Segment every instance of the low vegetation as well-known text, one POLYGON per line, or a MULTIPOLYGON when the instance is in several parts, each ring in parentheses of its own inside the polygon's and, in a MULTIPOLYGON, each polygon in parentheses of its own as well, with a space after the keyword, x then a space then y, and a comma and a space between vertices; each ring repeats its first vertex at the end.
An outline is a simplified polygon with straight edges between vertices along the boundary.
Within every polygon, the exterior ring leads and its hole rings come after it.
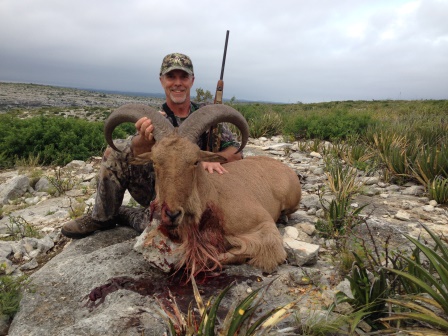
POLYGON ((31 224, 27 221, 21 216, 15 216, 9 215, 9 223, 6 224, 7 231, 8 237, 0 239, 3 240, 14 240, 16 241, 26 237, 37 238, 41 238, 40 232, 31 224))
POLYGON ((286 317, 294 313, 296 324, 281 330, 296 335, 310 336, 327 335, 446 335, 448 329, 448 239, 439 237, 426 227, 422 226, 428 234, 424 241, 406 235, 407 239, 416 247, 409 252, 389 251, 387 243, 382 246, 386 250, 381 250, 366 222, 369 234, 361 240, 362 257, 353 251, 353 263, 346 277, 350 283, 351 297, 341 291, 336 293, 335 302, 324 311, 316 311, 302 317, 296 308, 297 302, 293 302, 266 312, 261 312, 259 296, 262 290, 268 290, 268 287, 256 290, 234 304, 227 312, 227 316, 221 321, 216 317, 221 301, 234 284, 232 284, 204 303, 193 279, 192 283, 195 294, 197 309, 190 305, 187 312, 181 312, 173 297, 170 303, 158 302, 161 308, 159 312, 165 320, 172 336, 185 335, 264 335, 286 317), (344 303, 348 303, 351 309, 342 315, 334 313, 335 308, 344 303), (373 248, 368 248, 366 244, 367 239, 373 243, 373 248), (255 311, 258 317, 254 319, 255 311))
POLYGON ((13 277, 9 275, 2 274, 4 266, 0 265, 0 319, 4 316, 8 318, 12 318, 19 309, 19 304, 22 296, 22 292, 27 284, 27 276, 13 277))
MULTIPOLYGON (((229 287, 205 304, 200 296, 196 296, 198 309, 191 308, 185 315, 175 306, 163 306, 161 312, 170 327, 170 335, 217 334, 234 335, 237 330, 242 334, 261 334, 274 325, 266 323, 280 311, 285 316, 292 312, 297 316, 296 333, 305 335, 356 335, 360 323, 366 323, 372 334, 391 334, 416 330, 424 334, 445 335, 448 331, 448 239, 437 235, 424 226, 425 236, 417 239, 406 235, 412 249, 401 251, 391 250, 388 238, 379 243, 370 230, 365 208, 351 205, 353 196, 364 189, 357 176, 368 177, 380 170, 383 180, 400 184, 412 181, 425 187, 429 198, 440 204, 448 204, 448 101, 354 101, 306 104, 242 104, 233 99, 230 104, 242 113, 249 122, 252 137, 271 136, 281 134, 289 140, 298 142, 299 150, 321 152, 324 156, 327 182, 319 191, 323 212, 321 219, 316 226, 320 235, 335 241, 334 248, 341 275, 348 278, 353 296, 338 293, 336 301, 325 316, 317 315, 302 320, 292 305, 266 314, 266 320, 251 320, 246 313, 258 309, 257 292, 238 302, 223 322, 218 321, 215 314, 229 287), (343 302, 352 308, 344 317, 334 318, 333 310, 343 302), (361 236, 355 232, 362 226, 368 234, 361 236), (330 141, 333 146, 327 146, 325 141, 330 141)), ((105 109, 91 110, 88 115, 92 121, 71 117, 63 109, 49 108, 34 113, 33 117, 17 109, 0 115, 0 168, 47 165, 64 165, 74 159, 84 160, 101 154, 105 147, 102 122, 110 112, 105 109)), ((13 315, 18 306, 23 280, 12 281, 8 276, 0 276, 0 289, 6 289, 0 298, 0 314, 13 315)), ((17 237, 34 236, 26 222, 19 218, 11 218, 11 229, 17 237)), ((62 193, 70 187, 61 175, 56 174, 51 183, 57 193, 62 193)), ((118 127, 113 138, 122 138, 134 133, 134 127, 129 124, 118 127)), ((203 90, 196 93, 202 101, 210 101, 209 92, 203 90)), ((85 210, 83 205, 74 204, 72 210, 74 216, 85 210)))
POLYGON ((353 314, 358 313, 369 325, 376 334, 395 334, 400 331, 405 333, 419 330, 419 335, 445 335, 448 330, 448 264, 446 260, 448 256, 448 240, 444 237, 440 237, 423 225, 424 230, 429 234, 423 239, 416 239, 408 235, 404 235, 416 247, 410 251, 389 251, 386 243, 385 251, 380 252, 380 245, 369 230, 369 237, 365 240, 371 240, 374 250, 364 249, 365 253, 362 258, 354 252, 355 261, 347 277, 350 283, 352 298, 341 292, 337 292, 335 304, 331 306, 330 311, 339 304, 346 302, 352 306, 353 314))
POLYGON ((386 181, 400 184, 412 181, 419 183, 425 187, 430 198, 446 205, 448 178, 448 100, 435 101, 353 101, 307 104, 231 104, 237 109, 251 122, 251 136, 256 137, 280 134, 291 140, 307 141, 311 139, 318 142, 331 141, 336 155, 354 168, 368 173, 374 169, 381 170, 386 181))
MULTIPOLYGON (((410 180, 417 181, 426 187, 431 196, 443 200, 445 194, 440 189, 448 175, 448 101, 353 101, 305 104, 239 104, 232 100, 231 105, 242 113, 249 122, 252 137, 270 136, 281 134, 291 140, 310 140, 329 141, 339 146, 341 158, 358 169, 369 169, 373 167, 382 169, 386 178, 395 182, 404 183, 410 180)), ((41 164, 64 164, 74 159, 85 160, 91 156, 101 154, 105 147, 101 121, 106 118, 110 111, 103 108, 91 108, 89 112, 97 121, 89 121, 69 116, 61 117, 64 108, 48 107, 29 113, 16 109, 0 115, 0 168, 12 167, 25 158, 38 156, 41 164)), ((114 137, 124 137, 134 132, 132 124, 120 126, 114 137)), ((207 92, 197 92, 201 99, 207 92)))
MULTIPOLYGON (((0 168, 8 168, 16 165, 23 160, 31 157, 39 159, 39 163, 43 165, 64 165, 73 160, 85 160, 93 156, 101 155, 106 146, 103 134, 103 123, 74 118, 64 118, 55 116, 43 115, 30 118, 22 118, 16 111, 0 115, 0 168)), ((135 132, 135 128, 130 124, 119 127, 116 131, 116 137, 125 137, 135 132)))
POLYGON ((218 335, 225 336, 244 335, 248 336, 265 335, 280 322, 291 314, 291 310, 297 303, 292 302, 283 306, 276 307, 268 311, 263 312, 261 307, 263 302, 263 291, 268 290, 269 285, 255 290, 240 301, 234 303, 225 316, 224 320, 220 320, 218 313, 222 300, 235 283, 232 283, 214 297, 208 299, 206 304, 201 296, 193 277, 191 277, 197 308, 196 310, 191 304, 186 315, 181 312, 173 297, 169 303, 158 301, 161 308, 159 313, 165 320, 169 327, 170 336, 193 336, 197 335, 210 336, 218 335))

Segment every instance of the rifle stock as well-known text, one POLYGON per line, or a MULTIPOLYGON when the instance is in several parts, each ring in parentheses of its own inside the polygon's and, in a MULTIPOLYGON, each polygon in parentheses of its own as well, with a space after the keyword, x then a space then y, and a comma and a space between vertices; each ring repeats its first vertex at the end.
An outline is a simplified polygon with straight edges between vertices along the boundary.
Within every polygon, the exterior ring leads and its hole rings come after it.
POLYGON ((214 100, 214 104, 222 104, 223 92, 224 85, 224 81, 220 79, 221 80, 218 80, 215 96, 214 100))
MULTIPOLYGON (((229 35, 229 30, 227 30, 224 51, 222 64, 220 78, 218 81, 214 100, 214 104, 222 104, 223 98, 223 93, 224 83, 223 79, 225 64, 227 48, 228 41, 229 35)), ((207 144, 207 150, 215 152, 219 150, 220 146, 220 141, 218 133, 218 127, 212 126, 209 131, 208 135, 207 144)))

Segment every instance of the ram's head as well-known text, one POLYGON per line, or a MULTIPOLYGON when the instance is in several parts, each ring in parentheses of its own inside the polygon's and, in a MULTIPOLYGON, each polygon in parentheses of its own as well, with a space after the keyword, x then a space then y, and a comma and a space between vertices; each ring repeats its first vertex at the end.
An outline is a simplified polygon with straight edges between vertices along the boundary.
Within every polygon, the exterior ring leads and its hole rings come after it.
POLYGON ((219 104, 204 106, 193 113, 183 122, 179 128, 175 128, 160 112, 148 106, 137 104, 127 104, 114 111, 106 121, 104 131, 107 142, 113 149, 118 150, 112 140, 112 132, 120 124, 126 122, 135 122, 145 116, 152 120, 154 127, 153 134, 156 142, 151 151, 136 157, 134 163, 144 163, 152 161, 156 175, 156 186, 157 200, 161 211, 162 221, 165 225, 175 228, 183 222, 185 216, 190 216, 193 221, 198 221, 200 214, 198 207, 202 207, 197 184, 197 176, 200 162, 205 161, 211 162, 216 161, 225 163, 226 159, 218 154, 200 150, 197 144, 200 136, 212 126, 222 122, 228 122, 233 124, 240 130, 242 137, 241 146, 234 151, 239 152, 246 146, 249 134, 248 124, 242 115, 234 109, 228 106, 219 104))

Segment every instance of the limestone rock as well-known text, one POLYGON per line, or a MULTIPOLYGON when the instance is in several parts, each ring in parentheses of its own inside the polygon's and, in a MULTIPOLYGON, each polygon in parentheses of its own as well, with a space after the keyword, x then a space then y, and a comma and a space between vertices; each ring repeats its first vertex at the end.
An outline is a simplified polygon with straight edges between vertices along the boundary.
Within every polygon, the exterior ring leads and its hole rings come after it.
POLYGON ((401 210, 400 210, 395 214, 395 218, 403 221, 409 221, 410 219, 410 214, 408 212, 401 210))
POLYGON ((152 266, 164 272, 168 273, 174 271, 180 259, 180 256, 176 254, 176 249, 179 245, 174 243, 160 232, 157 228, 158 222, 157 224, 147 227, 144 231, 138 238, 134 246, 134 250, 142 254, 144 259, 152 266))
POLYGON ((8 204, 8 201, 13 200, 21 196, 27 191, 30 186, 30 181, 28 177, 23 175, 19 175, 14 177, 5 183, 1 185, 0 192, 0 204, 8 204))
POLYGON ((312 265, 316 263, 320 246, 318 245, 308 243, 299 241, 294 239, 290 237, 283 237, 283 243, 288 256, 287 257, 289 264, 299 266, 308 265, 312 265))
POLYGON ((37 182, 34 187, 36 191, 48 191, 51 187, 51 185, 49 181, 46 177, 41 177, 37 182))
MULTIPOLYGON (((30 284, 34 290, 25 292, 19 310, 12 323, 9 332, 9 336, 38 335, 131 335, 139 336, 143 333, 162 335, 165 329, 163 321, 155 312, 147 309, 154 300, 131 291, 119 290, 105 297, 103 304, 93 307, 85 306, 89 301, 86 296, 96 287, 107 283, 110 278, 133 274, 141 274, 151 269, 141 256, 132 250, 134 231, 128 228, 119 228, 90 236, 82 240, 74 241, 60 254, 54 258, 30 277, 30 284)), ((153 281, 157 282, 158 274, 154 273, 153 281)))

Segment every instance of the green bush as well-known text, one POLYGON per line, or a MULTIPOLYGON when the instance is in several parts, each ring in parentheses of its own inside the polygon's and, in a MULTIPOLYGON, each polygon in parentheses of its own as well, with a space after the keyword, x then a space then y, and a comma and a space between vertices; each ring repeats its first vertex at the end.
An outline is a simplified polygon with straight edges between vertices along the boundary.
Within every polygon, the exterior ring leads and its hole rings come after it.
POLYGON ((328 114, 321 116, 314 115, 309 119, 307 127, 307 138, 319 138, 324 140, 345 139, 351 135, 362 133, 364 133, 371 121, 369 116, 365 114, 351 114, 344 110, 335 110, 328 114))
MULTIPOLYGON (((0 167, 10 167, 13 162, 17 159, 27 158, 31 156, 39 156, 41 161, 40 163, 45 165, 52 164, 64 165, 73 160, 85 160, 93 156, 101 155, 106 146, 103 133, 103 123, 99 122, 90 122, 82 119, 64 118, 52 116, 42 116, 26 119, 22 119, 10 114, 0 115, 0 167)), ((126 124, 117 128, 113 136, 123 138, 130 134, 136 131, 133 125, 126 124)))
POLYGON ((282 133, 282 120, 278 113, 272 112, 267 112, 260 117, 251 119, 248 121, 249 125, 250 135, 251 136, 256 138, 264 136, 272 136, 277 135, 282 133))
POLYGON ((284 123, 284 133, 288 135, 292 135, 295 139, 302 139, 306 138, 307 132, 307 128, 308 124, 305 116, 301 115, 292 114, 286 117, 286 121, 284 123))

